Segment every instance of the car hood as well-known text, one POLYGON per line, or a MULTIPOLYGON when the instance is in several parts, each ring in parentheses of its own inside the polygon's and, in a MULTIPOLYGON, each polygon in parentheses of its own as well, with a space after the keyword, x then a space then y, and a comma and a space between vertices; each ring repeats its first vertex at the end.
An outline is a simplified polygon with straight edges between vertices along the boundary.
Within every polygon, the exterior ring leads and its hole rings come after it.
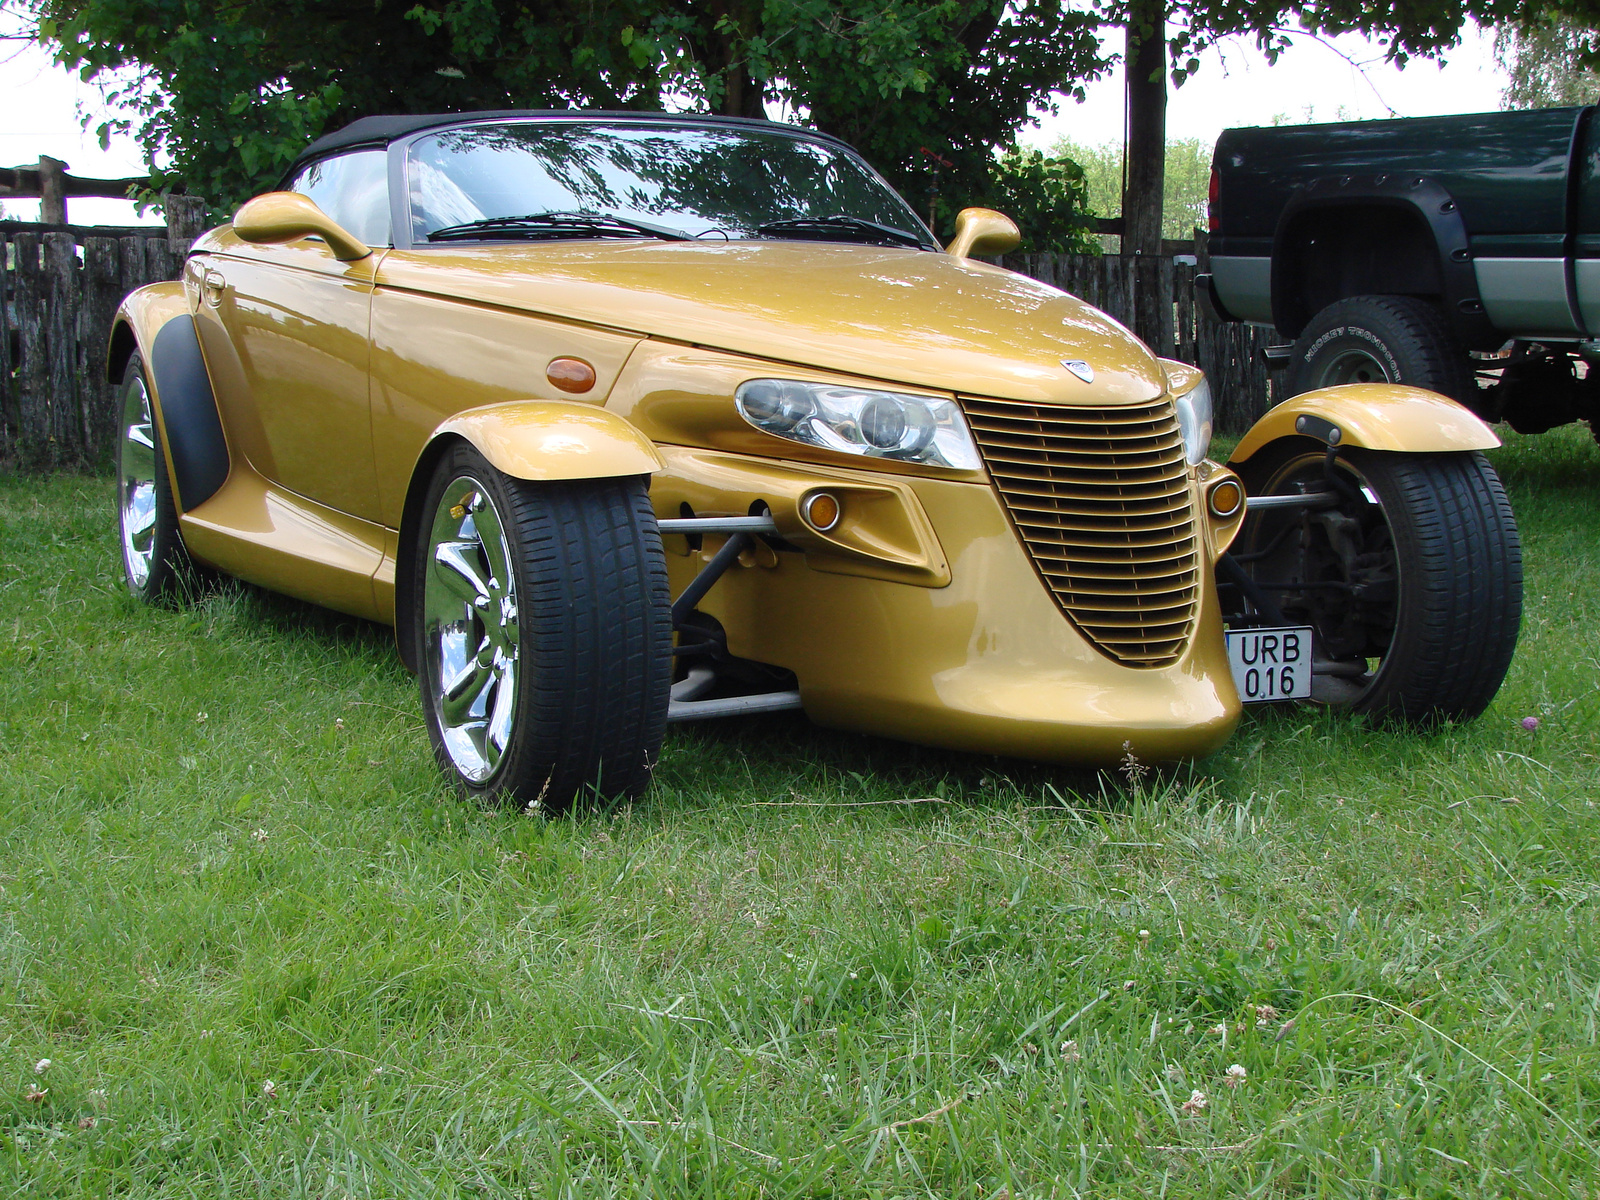
POLYGON ((1165 376, 1151 353, 1115 320, 1048 285, 983 263, 912 250, 815 243, 750 241, 725 243, 593 242, 391 251, 377 271, 377 285, 528 311, 766 359, 968 394, 1042 403, 1118 405, 1147 402, 1165 390, 1165 376), (1084 382, 1062 364, 1081 359, 1093 372, 1093 383, 1084 382))

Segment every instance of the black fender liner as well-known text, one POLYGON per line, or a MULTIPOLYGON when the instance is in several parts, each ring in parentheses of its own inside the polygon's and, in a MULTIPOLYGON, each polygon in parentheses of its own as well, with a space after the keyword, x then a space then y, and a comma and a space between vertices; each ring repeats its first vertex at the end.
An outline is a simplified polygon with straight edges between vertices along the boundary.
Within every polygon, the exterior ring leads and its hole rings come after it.
POLYGON ((1380 207, 1404 210, 1418 216, 1432 235, 1442 291, 1444 317, 1465 346, 1482 348, 1500 345, 1504 338, 1493 330, 1481 299, 1467 230, 1458 205, 1447 189, 1433 179, 1409 171, 1377 175, 1315 178, 1296 190, 1281 212, 1273 240, 1271 286, 1274 322, 1280 330, 1295 329, 1295 337, 1305 322, 1294 320, 1290 307, 1294 284, 1289 248, 1296 223, 1312 213, 1343 208, 1380 207))
POLYGON ((149 366, 158 398, 162 426, 173 467, 175 488, 181 512, 191 510, 215 494, 229 475, 230 461, 224 432, 192 317, 186 314, 166 322, 157 333, 149 353, 149 366))

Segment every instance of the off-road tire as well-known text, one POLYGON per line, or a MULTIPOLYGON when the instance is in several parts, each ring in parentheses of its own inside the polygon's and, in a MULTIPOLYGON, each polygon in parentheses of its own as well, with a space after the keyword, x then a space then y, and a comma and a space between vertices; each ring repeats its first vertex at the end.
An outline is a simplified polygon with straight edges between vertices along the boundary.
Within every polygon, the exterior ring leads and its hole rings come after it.
POLYGON ((640 795, 650 781, 664 734, 672 667, 670 601, 663 550, 645 476, 535 484, 503 475, 464 442, 448 451, 437 465, 424 504, 414 569, 416 661, 429 737, 441 766, 467 796, 555 815, 578 803, 607 803, 640 795), (514 581, 512 620, 516 650, 510 739, 483 778, 471 778, 446 744, 438 635, 429 629, 428 574, 437 544, 435 513, 452 482, 464 479, 484 490, 502 520, 514 581))
MULTIPOLYGON (((1360 680, 1314 678, 1314 699, 1419 728, 1471 719, 1488 707, 1506 675, 1517 640, 1521 617, 1522 575, 1519 534, 1508 502, 1495 471, 1480 453, 1403 454, 1350 448, 1340 453, 1338 469, 1350 492, 1336 511, 1362 521, 1368 547, 1380 556, 1391 552, 1396 597, 1387 645, 1374 644, 1367 649, 1377 668, 1360 680), (1378 498, 1381 512, 1366 501, 1363 487, 1378 498)), ((1297 482, 1322 490, 1324 448, 1308 439, 1294 438, 1266 448, 1238 467, 1251 496, 1293 492, 1297 482)), ((1242 555, 1269 543, 1286 521, 1316 520, 1299 509, 1267 510, 1249 517, 1234 550, 1242 555)), ((1257 582, 1294 583, 1301 572, 1291 552, 1249 567, 1257 582)), ((1306 607, 1296 612, 1293 593, 1276 592, 1291 623, 1311 623, 1306 607)), ((1321 582, 1330 574, 1324 561, 1321 582)))
POLYGON ((1368 382, 1404 384, 1436 391, 1471 407, 1476 395, 1476 379, 1471 362, 1438 309, 1427 302, 1410 296, 1362 295, 1334 302, 1317 313, 1295 341, 1286 379, 1286 392, 1291 396, 1333 385, 1368 382))
POLYGON ((124 580, 133 596, 158 605, 175 605, 192 595, 200 577, 183 544, 176 505, 159 428, 141 356, 137 351, 130 356, 118 394, 119 429, 116 454, 118 546, 122 554, 124 580), (152 524, 130 537, 130 494, 137 488, 153 493, 153 503, 145 513, 152 524), (133 411, 142 407, 139 417, 133 411))

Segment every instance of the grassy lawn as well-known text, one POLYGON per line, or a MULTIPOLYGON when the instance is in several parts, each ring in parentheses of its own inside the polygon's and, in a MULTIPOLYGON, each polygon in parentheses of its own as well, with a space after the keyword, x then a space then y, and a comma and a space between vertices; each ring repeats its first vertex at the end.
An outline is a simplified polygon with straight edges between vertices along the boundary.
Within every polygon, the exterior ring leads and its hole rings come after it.
POLYGON ((1257 711, 1211 760, 1134 782, 912 748, 772 718, 673 731, 649 798, 623 811, 550 823, 464 804, 442 786, 389 632, 236 586, 182 613, 144 609, 121 593, 105 479, 0 479, 0 1190, 43 1197, 690 1196, 1591 1196, 1600 1171, 1600 809, 1600 452, 1575 428, 1513 443, 1496 456, 1522 524, 1528 608, 1511 679, 1483 719, 1429 736, 1397 734, 1308 709, 1257 711))

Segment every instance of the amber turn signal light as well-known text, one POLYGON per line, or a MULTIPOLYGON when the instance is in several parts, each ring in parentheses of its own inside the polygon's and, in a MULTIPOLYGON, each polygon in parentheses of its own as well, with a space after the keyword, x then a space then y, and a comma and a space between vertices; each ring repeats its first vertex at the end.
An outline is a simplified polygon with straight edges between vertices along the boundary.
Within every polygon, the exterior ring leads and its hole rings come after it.
POLYGON ((596 381, 596 372, 590 364, 580 359, 565 357, 559 357, 552 360, 547 367, 547 380, 559 390, 575 394, 587 392, 593 387, 596 381))
POLYGON ((802 515, 811 526, 821 532, 826 532, 834 528, 838 523, 842 514, 841 505, 837 498, 826 492, 817 492, 803 499, 801 511, 802 515))
POLYGON ((1211 512, 1215 517, 1225 519, 1237 514, 1245 501, 1245 493, 1240 483, 1231 477, 1220 481, 1211 488, 1208 494, 1208 505, 1211 512))

